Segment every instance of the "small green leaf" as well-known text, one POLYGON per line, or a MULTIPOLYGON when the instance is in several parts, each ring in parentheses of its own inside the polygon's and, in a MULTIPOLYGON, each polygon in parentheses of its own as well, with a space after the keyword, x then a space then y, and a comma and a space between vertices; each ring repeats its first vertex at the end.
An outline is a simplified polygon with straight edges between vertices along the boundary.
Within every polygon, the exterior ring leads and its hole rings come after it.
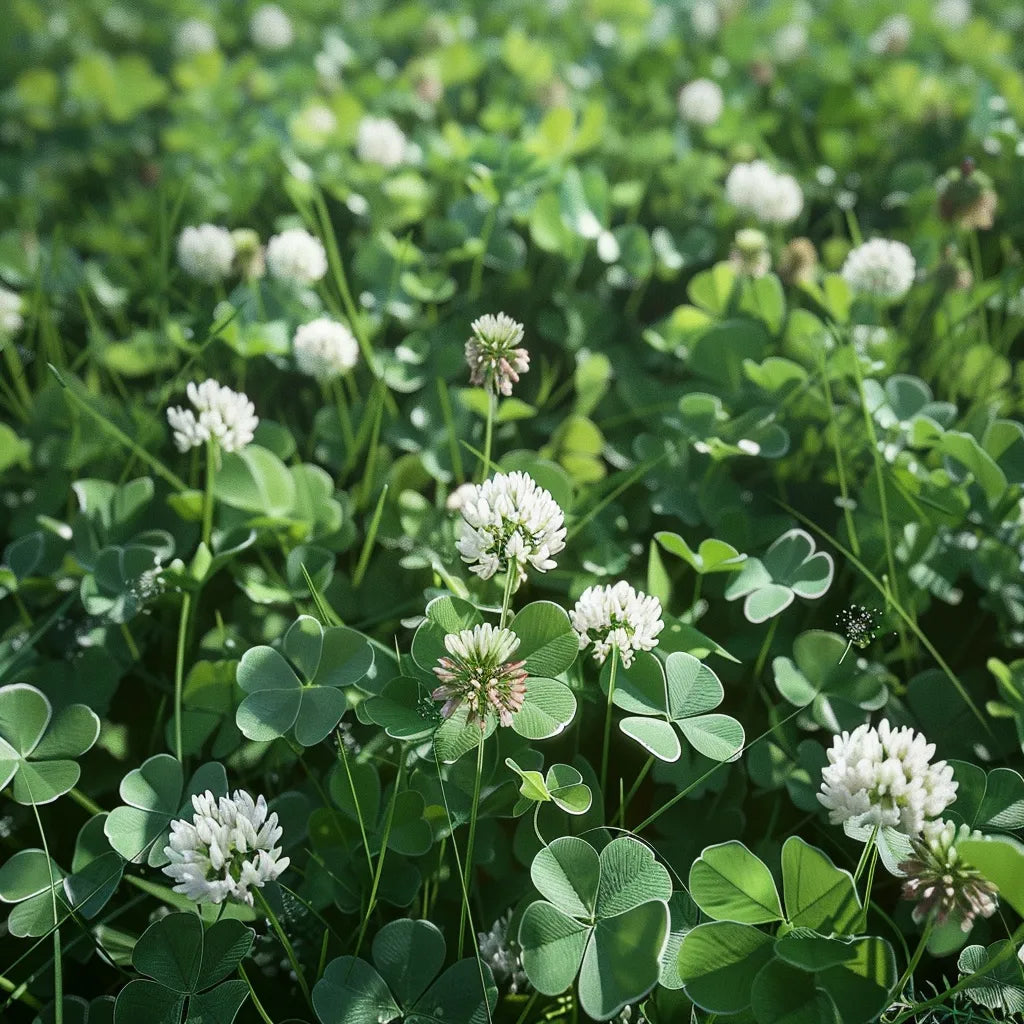
POLYGON ((690 868, 689 886, 692 897, 704 913, 716 920, 752 924, 767 923, 782 920, 783 914, 775 883, 768 867, 740 842, 731 841, 706 848, 690 868))

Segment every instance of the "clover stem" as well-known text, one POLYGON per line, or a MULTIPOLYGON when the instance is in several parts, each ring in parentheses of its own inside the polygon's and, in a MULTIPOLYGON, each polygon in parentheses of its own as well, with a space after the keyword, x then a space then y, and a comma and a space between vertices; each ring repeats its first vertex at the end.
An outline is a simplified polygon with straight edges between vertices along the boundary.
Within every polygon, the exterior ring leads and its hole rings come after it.
POLYGON ((357 448, 347 399, 344 389, 339 380, 335 379, 331 384, 330 388, 333 394, 342 436, 346 451, 342 472, 343 476, 347 475, 355 461, 357 448))
POLYGON ((854 874, 853 879, 855 883, 858 881, 866 865, 868 857, 871 852, 874 848, 879 829, 878 826, 875 826, 863 850, 854 874))
POLYGON ((866 926, 868 913, 870 905, 870 898, 876 866, 878 859, 878 850, 877 843, 873 842, 864 897, 862 914, 860 920, 860 929, 863 930, 866 926))
POLYGON ((213 493, 218 453, 216 442, 211 439, 206 442, 206 464, 205 483, 203 496, 201 538, 202 542, 209 550, 211 540, 214 497, 213 493))
POLYGON ((1024 937, 1024 925, 1020 925, 1012 935, 1009 942, 979 970, 964 976, 954 985, 926 1000, 915 1004, 902 1013, 892 1023, 900 1024, 921 1019, 919 1014, 923 1010, 946 1003, 950 997, 963 990, 976 984, 977 979, 989 973, 1016 954, 1018 946, 1024 937))
POLYGON ((482 735, 477 748, 477 760, 470 820, 466 851, 466 859, 463 868, 463 908, 460 917, 460 925, 458 949, 458 956, 462 957, 466 923, 469 915, 469 888, 471 883, 476 831, 478 816, 483 767, 483 759, 485 743, 485 739, 482 735))
POLYGON ((509 561, 503 597, 503 601, 499 623, 499 628, 505 628, 509 610, 514 582, 518 574, 518 567, 516 558, 511 558, 509 561))
POLYGON ((184 673, 184 663, 188 626, 191 612, 192 596, 190 592, 184 591, 182 598, 175 660, 174 693, 174 718, 175 756, 179 762, 183 762, 182 713, 184 673))
POLYGON ((56 883, 53 873, 53 862, 49 852, 47 838, 37 806, 33 798, 31 804, 40 835, 46 859, 50 886, 50 891, 54 928, 53 938, 54 950, 54 1024, 63 1024, 63 983, 62 952, 56 895, 56 883))
POLYGON ((488 402, 485 429, 483 456, 481 467, 481 481, 486 479, 490 472, 491 466, 491 457, 493 434, 493 426, 498 397, 488 389, 488 402))
POLYGON ((625 816, 629 805, 639 789, 653 765, 655 759, 653 755, 648 757, 632 786, 621 803, 618 815, 620 827, 625 827, 625 816))
POLYGON ((104 813, 103 808, 75 787, 69 791, 68 795, 85 810, 92 815, 95 815, 104 813))
POLYGON ((371 887, 367 909, 361 924, 354 956, 358 955, 372 913, 376 905, 376 900, 394 817, 398 796, 400 792, 405 765, 405 749, 402 745, 399 749, 399 767, 389 805, 375 870, 371 887))
POLYGON ((293 947, 284 930, 277 916, 267 901, 260 888, 254 888, 256 898, 284 949, 292 968, 295 973, 301 990, 308 1005, 313 1008, 311 996, 304 974, 293 947))
POLYGON ((918 944, 903 974, 892 991, 895 997, 899 997, 910 980, 925 950, 934 926, 934 917, 927 921, 918 944))
POLYGON ((262 1005, 248 976, 245 971, 243 966, 239 963, 238 971, 242 980, 247 984, 253 1004, 261 1018, 267 1024, 274 1024, 273 1020, 268 1014, 262 1005))
POLYGON ((609 681, 603 739, 600 780, 600 785, 602 800, 605 800, 612 716, 613 700, 615 688, 617 664, 618 660, 618 650, 616 645, 612 645, 609 681))

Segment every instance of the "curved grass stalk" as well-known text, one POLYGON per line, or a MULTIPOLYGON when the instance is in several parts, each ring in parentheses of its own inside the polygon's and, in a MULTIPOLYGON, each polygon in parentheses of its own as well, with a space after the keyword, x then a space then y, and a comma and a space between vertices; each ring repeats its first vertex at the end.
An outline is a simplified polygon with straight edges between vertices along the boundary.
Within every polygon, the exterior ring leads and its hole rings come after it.
POLYGON ((890 589, 855 555, 830 534, 787 503, 776 498, 776 503, 834 547, 847 558, 893 607, 902 620, 921 643, 953 685, 978 722, 982 725, 990 737, 994 736, 990 725, 951 668, 914 619, 895 598, 890 589))

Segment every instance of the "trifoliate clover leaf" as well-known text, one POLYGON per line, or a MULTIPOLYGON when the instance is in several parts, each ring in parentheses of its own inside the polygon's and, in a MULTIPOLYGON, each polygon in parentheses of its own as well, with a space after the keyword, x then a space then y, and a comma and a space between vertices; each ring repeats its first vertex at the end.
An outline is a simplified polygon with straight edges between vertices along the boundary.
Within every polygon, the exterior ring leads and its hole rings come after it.
POLYGON ((373 649, 361 634, 345 627, 324 627, 313 617, 303 615, 289 627, 282 644, 283 654, 271 647, 263 645, 252 648, 241 657, 237 672, 238 685, 247 693, 236 713, 236 725, 248 739, 265 742, 279 738, 293 730, 296 741, 306 748, 319 743, 337 726, 349 705, 343 687, 356 684, 372 669, 374 657, 373 649))
POLYGON ((591 789, 584 783, 582 774, 571 766, 563 764, 552 765, 544 776, 538 771, 522 768, 511 758, 505 758, 505 764, 517 774, 521 781, 519 790, 520 796, 513 810, 513 814, 518 817, 536 804, 550 802, 560 809, 572 815, 586 814, 592 803, 591 789))
POLYGON ((192 818, 191 796, 210 790, 218 797, 226 795, 228 790, 226 773, 222 765, 212 761, 198 768, 185 788, 181 763, 169 754, 158 754, 146 760, 140 768, 130 771, 121 781, 119 792, 125 806, 116 807, 105 820, 104 831, 112 847, 127 860, 159 867, 169 862, 164 852, 171 820, 177 818, 192 818))
POLYGON ((606 1020, 656 985, 661 969, 660 960, 668 935, 668 901, 673 894, 669 874, 644 844, 627 836, 614 840, 599 853, 581 838, 562 836, 536 854, 530 872, 535 886, 544 898, 526 908, 519 931, 523 965, 531 984, 544 995, 561 995, 577 977, 581 1008, 594 1019, 606 1020))
POLYGON ((751 623, 761 623, 779 614, 792 603, 796 596, 811 600, 821 598, 828 590, 834 576, 834 561, 828 553, 816 551, 813 539, 805 530, 795 528, 786 532, 770 546, 763 559, 748 558, 741 570, 730 582, 725 591, 727 600, 745 598, 744 615, 751 623))
POLYGON ((489 967, 471 958, 460 960, 437 977, 446 956, 445 941, 439 929, 428 921, 402 919, 387 924, 376 934, 371 951, 372 965, 361 958, 342 956, 331 961, 313 991, 313 1003, 321 1024, 385 1024, 400 1020, 410 1024, 429 1024, 440 1021, 450 1024, 471 1024, 489 1017, 497 1003, 498 995, 489 967), (481 988, 481 970, 486 988, 481 988))
POLYGON ((42 692, 27 684, 15 683, 0 688, 0 789, 11 784, 14 801, 24 805, 51 803, 77 785, 81 769, 75 760, 91 748, 99 736, 100 724, 98 717, 90 708, 80 704, 67 705, 54 716, 50 702, 42 692))
POLYGON ((132 964, 146 977, 129 982, 118 995, 114 1015, 114 1024, 179 1024, 185 1011, 185 1023, 213 1021, 217 1024, 231 1024, 248 994, 247 982, 239 980, 224 981, 250 952, 255 936, 254 931, 235 919, 221 920, 205 930, 200 917, 190 913, 172 913, 151 925, 136 942, 132 955, 132 964))

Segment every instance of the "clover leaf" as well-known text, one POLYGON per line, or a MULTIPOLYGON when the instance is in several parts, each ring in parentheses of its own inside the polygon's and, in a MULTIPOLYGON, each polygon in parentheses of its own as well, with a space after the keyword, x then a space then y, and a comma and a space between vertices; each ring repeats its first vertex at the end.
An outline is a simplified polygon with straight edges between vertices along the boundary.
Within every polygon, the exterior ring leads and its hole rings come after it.
POLYGON ((448 1024, 472 1024, 490 1015, 497 1003, 498 993, 488 966, 470 958, 462 959, 437 976, 444 963, 446 947, 442 932, 429 921, 402 919, 386 924, 376 935, 371 950, 372 965, 363 959, 346 955, 332 960, 313 990, 313 1003, 321 1024, 388 1024, 392 1021, 404 1021, 408 1024, 432 1024, 442 1020, 448 1024), (481 970, 486 985, 481 989, 481 970))
MULTIPOLYGON (((578 651, 578 639, 564 610, 553 602, 542 601, 529 604, 517 613, 508 627, 521 641, 513 657, 524 661, 527 674, 525 702, 514 716, 511 727, 517 734, 531 740, 545 739, 561 733, 575 716, 577 701, 569 687, 553 677, 566 671, 575 661, 578 651)), ((431 601, 412 641, 412 658, 424 674, 415 702, 407 705, 405 716, 377 698, 368 701, 367 715, 378 716, 385 727, 410 730, 406 739, 418 734, 417 703, 432 690, 432 670, 446 653, 444 636, 482 624, 483 616, 467 601, 445 595, 431 601)), ((467 723, 467 713, 464 707, 437 726, 434 741, 439 758, 450 764, 474 748, 494 730, 493 715, 482 732, 478 725, 467 723)), ((384 696, 393 702, 398 695, 397 689, 385 688, 384 696)), ((404 682, 405 700, 413 700, 413 686, 404 682)))
MULTIPOLYGON (((111 996, 101 996, 89 1001, 81 997, 68 995, 63 998, 62 1007, 64 1024, 112 1024, 116 999, 111 996)), ((56 1018, 55 1011, 55 1004, 51 1004, 36 1017, 32 1024, 54 1024, 56 1018)))
POLYGON ((679 944, 678 972, 688 997, 710 1013, 731 1014, 749 1010, 758 1024, 774 1024, 797 1019, 813 1024, 832 1024, 838 1017, 836 1006, 843 1007, 842 1020, 855 1024, 867 1024, 883 1010, 896 983, 895 957, 889 944, 878 937, 844 935, 860 921, 861 906, 851 874, 836 867, 824 853, 794 836, 783 846, 782 861, 785 913, 770 869, 742 844, 734 841, 706 848, 691 869, 690 888, 694 901, 712 919, 687 931, 679 944), (774 938, 753 926, 785 921, 774 938))
POLYGON ((39 937, 47 935, 73 913, 87 920, 95 917, 109 901, 121 880, 124 860, 110 849, 102 833, 103 815, 97 815, 89 820, 79 833, 70 875, 41 850, 29 848, 18 851, 0 867, 0 901, 16 904, 8 918, 8 930, 16 937, 39 937))
POLYGON ((90 708, 80 704, 68 705, 54 715, 50 701, 41 691, 27 684, 17 683, 0 687, 0 790, 11 783, 14 801, 24 805, 51 803, 77 785, 81 769, 75 760, 89 750, 99 736, 100 726, 99 718, 90 708))
POLYGON ((1014 1015, 1024 1013, 1024 980, 1022 976, 1021 962, 1014 954, 1007 955, 1006 947, 1012 945, 1009 940, 1003 939, 988 946, 972 945, 965 948, 960 954, 957 965, 962 979, 979 971, 1002 954, 1001 962, 981 977, 965 985, 963 991, 970 1001, 991 1010, 1000 1010, 1010 1018, 1014 1015))
POLYGON ((584 783, 582 774, 571 766, 563 764, 552 765, 544 777, 536 770, 523 769, 510 757, 505 759, 505 764, 521 778, 520 797, 513 810, 513 815, 518 817, 533 805, 550 802, 568 814, 576 815, 585 814, 593 803, 591 789, 584 783))
POLYGON ((577 979, 581 1009, 595 1019, 606 1020, 651 989, 659 981, 660 958, 668 936, 668 902, 673 893, 669 875, 647 846, 628 836, 615 839, 598 854, 590 844, 578 837, 562 836, 537 853, 530 868, 534 885, 545 899, 533 902, 525 911, 519 930, 523 966, 533 986, 544 995, 559 995, 577 979))
MULTIPOLYGON (((682 750, 676 729, 698 753, 717 761, 726 761, 736 756, 744 745, 745 737, 742 725, 730 716, 712 712, 724 699, 724 688, 713 670, 693 655, 676 651, 667 656, 663 669, 660 660, 645 651, 637 655, 629 669, 619 669, 613 703, 635 714, 620 721, 619 728, 653 755, 666 762, 678 761, 682 750)), ((601 677, 602 688, 607 690, 611 672, 606 668, 601 677)))
POLYGON ((747 557, 730 544, 724 541, 708 537, 701 542, 695 552, 679 534, 668 531, 661 531, 655 534, 655 540, 667 551, 682 559, 701 575, 716 573, 730 573, 740 571, 747 557))
POLYGON ((884 706, 888 697, 888 689, 881 672, 859 668, 856 658, 844 658, 848 645, 838 634, 819 630, 809 630, 799 635, 793 643, 793 658, 776 657, 772 663, 776 686, 783 698, 795 706, 810 706, 812 715, 818 725, 836 732, 854 728, 863 720, 863 711, 874 711, 884 706))
POLYGON ((223 919, 205 930, 201 918, 191 913, 172 913, 151 925, 139 938, 132 953, 132 965, 146 977, 129 982, 118 995, 114 1015, 114 1024, 180 1024, 184 1010, 186 1024, 231 1024, 248 994, 248 984, 241 980, 224 981, 250 952, 255 936, 254 931, 235 919, 223 919))
POLYGON ((171 819, 192 817, 191 797, 209 790, 219 797, 227 794, 227 778, 223 765, 211 761, 198 768, 185 788, 181 763, 169 754, 158 754, 148 759, 138 768, 127 773, 121 781, 119 792, 124 804, 114 809, 104 822, 104 832, 114 850, 127 860, 159 867, 169 862, 164 852, 171 819))
POLYGON ((727 600, 744 599, 744 615, 751 623, 761 623, 779 614, 792 603, 796 596, 808 599, 817 599, 823 596, 830 587, 834 573, 834 561, 828 553, 816 551, 813 539, 805 530, 794 528, 783 534, 770 546, 763 559, 748 558, 741 570, 730 582, 725 591, 727 600))
POLYGON ((372 648, 361 634, 345 627, 323 627, 314 617, 302 615, 289 627, 282 644, 284 655, 268 645, 253 647, 243 655, 237 669, 237 683, 247 694, 236 712, 236 725, 249 740, 272 741, 293 730, 295 738, 303 747, 313 746, 323 740, 338 724, 349 705, 343 687, 355 684, 372 669, 374 657, 372 648))

